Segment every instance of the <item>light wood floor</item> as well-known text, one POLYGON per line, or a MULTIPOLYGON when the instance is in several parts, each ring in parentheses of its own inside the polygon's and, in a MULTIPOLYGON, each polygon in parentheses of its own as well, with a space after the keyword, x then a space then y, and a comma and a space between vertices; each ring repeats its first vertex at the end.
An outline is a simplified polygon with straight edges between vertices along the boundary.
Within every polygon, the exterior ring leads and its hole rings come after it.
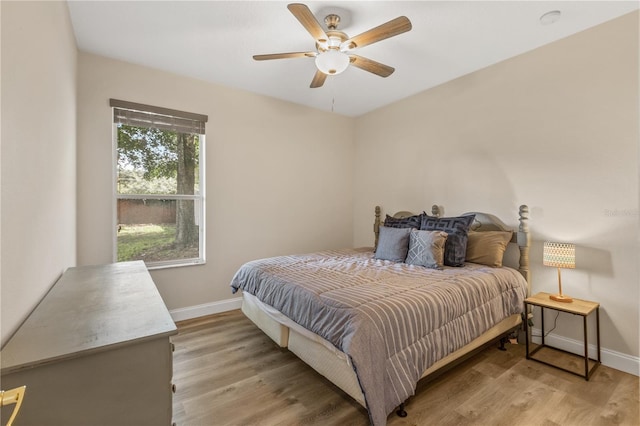
MULTIPOLYGON (((368 425, 368 417, 365 409, 285 349, 279 348, 238 310, 216 315, 178 323, 179 334, 174 337, 174 382, 177 388, 174 398, 174 420, 178 426, 239 425, 368 425)), ((409 416, 403 419, 391 414, 388 419, 388 425, 527 425, 639 425, 639 378, 601 365, 588 383, 584 379, 524 358, 524 345, 507 345, 507 351, 503 352, 491 347, 429 383, 419 382, 416 394, 406 405, 409 416)))

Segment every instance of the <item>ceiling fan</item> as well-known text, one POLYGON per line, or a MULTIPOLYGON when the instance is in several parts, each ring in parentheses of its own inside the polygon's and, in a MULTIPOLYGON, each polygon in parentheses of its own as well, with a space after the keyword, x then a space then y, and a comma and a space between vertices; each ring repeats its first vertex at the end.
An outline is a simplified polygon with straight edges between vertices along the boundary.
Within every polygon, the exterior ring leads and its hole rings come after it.
POLYGON ((310 87, 315 88, 322 87, 328 75, 337 75, 344 71, 350 64, 354 66, 382 77, 388 77, 396 70, 392 67, 349 52, 353 50, 409 31, 412 27, 411 23, 407 17, 401 16, 351 38, 341 31, 336 30, 341 19, 337 14, 326 15, 325 22, 329 31, 324 30, 307 6, 303 4, 294 3, 287 6, 289 10, 311 35, 316 41, 316 51, 254 55, 253 59, 259 61, 277 59, 310 57, 315 58, 317 70, 310 87))

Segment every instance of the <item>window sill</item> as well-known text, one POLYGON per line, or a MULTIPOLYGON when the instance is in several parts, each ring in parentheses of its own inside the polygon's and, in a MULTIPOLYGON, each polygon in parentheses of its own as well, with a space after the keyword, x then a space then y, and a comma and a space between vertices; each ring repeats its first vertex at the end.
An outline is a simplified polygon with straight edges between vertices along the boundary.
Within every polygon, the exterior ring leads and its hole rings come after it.
POLYGON ((145 263, 148 270, 156 270, 172 268, 194 266, 207 264, 206 263, 205 259, 201 258, 196 259, 186 259, 178 261, 155 262, 149 263, 145 263))

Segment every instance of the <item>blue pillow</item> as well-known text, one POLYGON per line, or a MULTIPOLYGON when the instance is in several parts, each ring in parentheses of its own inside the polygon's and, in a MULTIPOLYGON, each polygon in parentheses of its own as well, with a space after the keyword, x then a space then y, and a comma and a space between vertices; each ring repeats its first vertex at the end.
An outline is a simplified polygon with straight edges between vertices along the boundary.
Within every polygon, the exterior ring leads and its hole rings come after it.
POLYGON ((386 260, 397 262, 404 262, 407 256, 409 245, 409 236, 412 228, 392 228, 384 226, 380 226, 379 238, 377 247, 374 256, 375 259, 386 260))
POLYGON ((440 218, 428 216, 425 215, 422 219, 420 230, 434 230, 447 232, 448 236, 445 245, 444 264, 448 266, 463 266, 465 262, 469 228, 475 219, 475 215, 467 215, 458 217, 440 218))

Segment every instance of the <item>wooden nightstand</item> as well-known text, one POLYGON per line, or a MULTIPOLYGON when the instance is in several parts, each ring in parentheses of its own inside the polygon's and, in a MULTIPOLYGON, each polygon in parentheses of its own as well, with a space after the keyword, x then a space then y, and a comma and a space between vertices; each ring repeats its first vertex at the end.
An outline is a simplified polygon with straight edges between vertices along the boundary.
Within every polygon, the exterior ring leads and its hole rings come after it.
POLYGON ((541 310, 541 344, 539 345, 530 352, 530 339, 528 327, 528 321, 524 321, 525 326, 526 346, 526 358, 531 359, 579 376, 589 380, 593 372, 601 362, 600 345, 599 314, 599 303, 584 300, 574 299, 572 303, 559 302, 549 299, 550 294, 542 292, 528 298, 524 300, 525 308, 525 312, 528 312, 528 305, 539 306, 541 310), (546 344, 545 343, 544 310, 545 308, 568 313, 583 316, 584 332, 584 374, 556 365, 544 360, 533 358, 533 355, 543 348, 548 348, 578 356, 580 356, 546 344), (595 311, 596 317, 597 355, 597 360, 589 358, 588 351, 587 324, 587 317, 595 311), (594 361, 593 367, 589 368, 589 360, 594 361))

